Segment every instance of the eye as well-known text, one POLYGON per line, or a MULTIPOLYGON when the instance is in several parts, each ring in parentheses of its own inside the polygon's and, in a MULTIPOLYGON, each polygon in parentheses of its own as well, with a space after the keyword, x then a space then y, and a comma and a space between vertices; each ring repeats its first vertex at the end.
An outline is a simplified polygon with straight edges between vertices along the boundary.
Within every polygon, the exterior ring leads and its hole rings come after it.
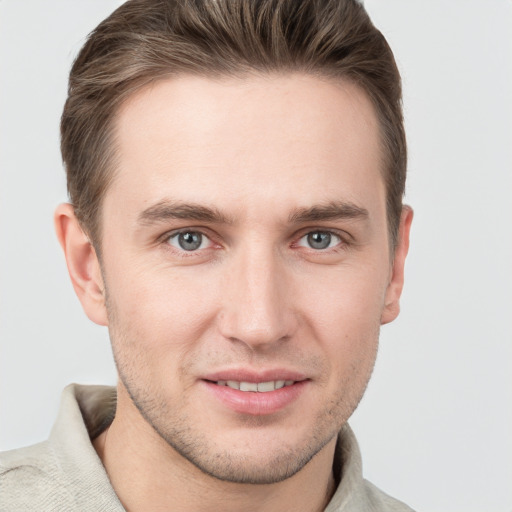
POLYGON ((182 231, 171 235, 168 239, 168 243, 175 248, 181 250, 187 251, 189 252, 207 248, 212 244, 209 238, 202 233, 197 231, 182 231))
POLYGON ((340 236, 328 231, 313 231, 303 236, 299 241, 297 245, 304 247, 308 247, 317 250, 323 250, 334 247, 338 245, 342 242, 340 236))

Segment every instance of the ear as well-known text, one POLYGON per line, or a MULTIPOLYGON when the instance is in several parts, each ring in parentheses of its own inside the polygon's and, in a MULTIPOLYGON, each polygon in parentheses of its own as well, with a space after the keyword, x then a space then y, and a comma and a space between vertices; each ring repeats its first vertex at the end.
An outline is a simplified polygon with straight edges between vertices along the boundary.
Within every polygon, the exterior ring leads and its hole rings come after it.
POLYGON ((54 220, 57 237, 64 252, 69 274, 75 291, 87 316, 94 322, 100 325, 108 325, 104 292, 104 285, 99 262, 95 249, 82 229, 75 215, 73 205, 65 203, 58 206, 55 212, 54 220))
POLYGON ((403 289, 405 260, 409 249, 409 239, 410 229, 413 217, 413 211, 411 207, 404 205, 402 211, 399 228, 397 247, 395 249, 390 281, 387 287, 384 308, 381 317, 381 323, 382 325, 393 321, 398 315, 400 311, 400 307, 399 300, 403 289))

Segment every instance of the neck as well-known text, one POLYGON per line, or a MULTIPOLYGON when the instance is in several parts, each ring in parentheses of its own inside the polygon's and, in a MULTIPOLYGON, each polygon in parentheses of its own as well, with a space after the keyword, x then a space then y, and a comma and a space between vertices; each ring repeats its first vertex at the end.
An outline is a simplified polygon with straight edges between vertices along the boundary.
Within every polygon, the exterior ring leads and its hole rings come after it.
POLYGON ((94 445, 105 467, 115 491, 127 512, 138 512, 144 510, 164 511, 173 510, 201 512, 215 510, 252 512, 250 511, 268 512, 288 510, 314 512, 324 510, 335 489, 332 467, 336 439, 331 440, 318 454, 295 475, 279 483, 259 485, 226 482, 205 474, 169 446, 140 415, 122 389, 119 389, 116 416, 111 426, 94 441, 94 445))

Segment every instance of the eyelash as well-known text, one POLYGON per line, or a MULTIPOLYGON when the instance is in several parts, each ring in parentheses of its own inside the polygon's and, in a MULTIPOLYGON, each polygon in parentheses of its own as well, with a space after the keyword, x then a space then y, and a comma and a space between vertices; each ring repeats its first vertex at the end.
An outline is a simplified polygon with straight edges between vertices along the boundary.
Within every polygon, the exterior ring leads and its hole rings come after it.
POLYGON ((184 258, 197 256, 200 252, 212 247, 201 249, 188 251, 184 249, 181 249, 174 247, 170 244, 170 240, 178 238, 182 234, 191 233, 198 234, 210 241, 210 244, 215 245, 221 245, 216 243, 213 236, 207 233, 201 229, 190 228, 186 228, 175 231, 165 233, 160 239, 165 248, 173 252, 173 254, 177 255, 180 257, 184 258))
POLYGON ((297 241, 292 244, 292 246, 298 246, 303 247, 312 251, 319 254, 324 253, 338 252, 340 250, 344 249, 348 244, 345 238, 338 232, 333 230, 321 229, 316 229, 314 230, 310 230, 300 236, 297 241), (333 237, 337 239, 337 243, 333 247, 318 248, 310 247, 312 246, 301 245, 300 242, 308 237, 314 234, 330 235, 329 243, 331 242, 333 237))
MULTIPOLYGON (((294 241, 289 245, 292 247, 301 247, 314 253, 319 255, 324 254, 330 254, 340 252, 346 250, 351 244, 348 240, 349 236, 347 233, 332 229, 309 229, 306 231, 302 231, 299 237, 294 237, 294 241), (337 238, 338 242, 335 246, 322 249, 317 249, 310 247, 299 245, 300 241, 310 235, 317 233, 327 234, 337 238)), ((165 233, 160 238, 161 242, 166 248, 179 256, 184 258, 197 256, 200 252, 213 248, 211 247, 187 251, 186 249, 181 249, 174 247, 169 243, 171 239, 176 239, 180 234, 191 233, 198 234, 209 240, 211 245, 216 245, 220 247, 220 244, 216 243, 214 237, 210 234, 199 228, 187 228, 165 233)))

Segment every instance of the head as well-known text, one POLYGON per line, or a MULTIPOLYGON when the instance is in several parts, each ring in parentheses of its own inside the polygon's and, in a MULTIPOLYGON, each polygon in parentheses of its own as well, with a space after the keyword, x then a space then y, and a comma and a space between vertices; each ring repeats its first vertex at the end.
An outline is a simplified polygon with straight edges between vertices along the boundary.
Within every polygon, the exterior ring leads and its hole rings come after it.
POLYGON ((61 149, 67 173, 68 191, 78 219, 97 249, 101 248, 101 212, 103 198, 119 167, 116 163, 115 119, 123 103, 137 91, 160 80, 185 74, 206 77, 233 77, 256 73, 264 74, 300 72, 321 78, 353 83, 362 89, 371 101, 379 121, 380 142, 382 147, 382 174, 386 187, 387 213, 391 247, 396 243, 405 184, 407 155, 401 103, 401 80, 393 55, 384 37, 373 25, 361 3, 355 0, 335 0, 298 2, 294 0, 225 0, 189 2, 166 0, 132 0, 125 3, 93 31, 78 56, 70 73, 69 92, 61 122, 61 149))
POLYGON ((73 284, 88 316, 97 323, 108 325, 119 375, 117 421, 139 426, 140 438, 153 439, 171 457, 177 454, 204 473, 232 482, 271 483, 289 478, 334 444, 337 432, 356 408, 370 377, 377 351, 379 327, 397 317, 412 212, 401 204, 405 175, 405 147, 400 102, 400 80, 391 52, 382 36, 371 24, 362 6, 354 1, 290 1, 214 0, 187 2, 130 0, 94 30, 74 65, 62 125, 62 145, 72 203, 57 211, 57 230, 66 255, 73 284))

